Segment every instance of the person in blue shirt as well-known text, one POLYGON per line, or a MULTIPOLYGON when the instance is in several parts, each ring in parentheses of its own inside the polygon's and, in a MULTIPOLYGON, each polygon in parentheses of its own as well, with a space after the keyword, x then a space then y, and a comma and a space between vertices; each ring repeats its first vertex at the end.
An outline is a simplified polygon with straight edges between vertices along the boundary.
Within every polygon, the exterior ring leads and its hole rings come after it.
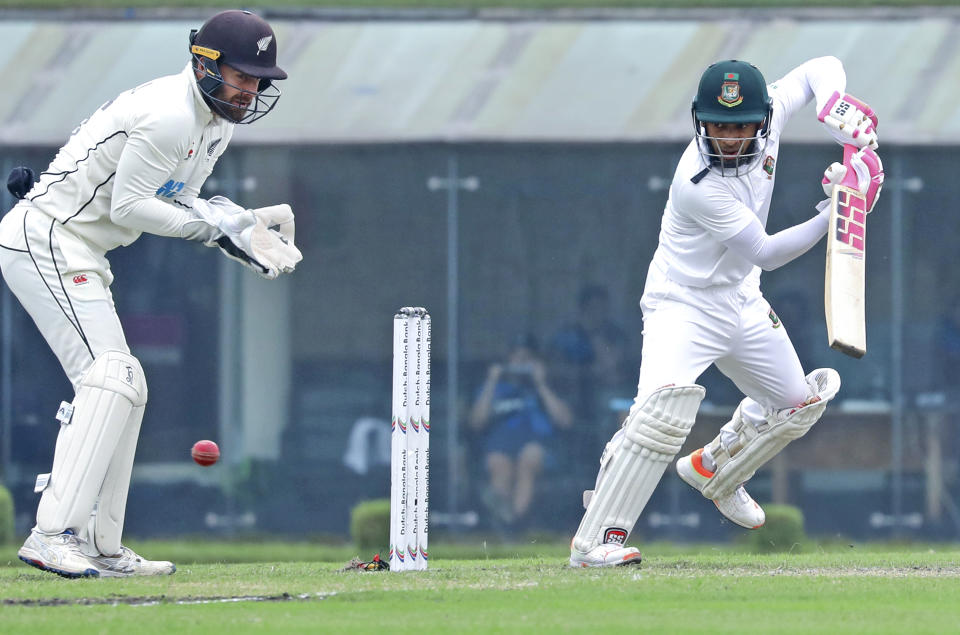
POLYGON ((569 428, 573 423, 573 413, 568 405, 548 384, 546 367, 539 356, 537 343, 533 335, 525 334, 515 339, 505 361, 492 364, 470 412, 469 425, 476 431, 484 431, 483 440, 484 461, 489 479, 483 499, 500 522, 512 526, 525 517, 534 498, 537 477, 542 471, 550 442, 557 428, 569 428))

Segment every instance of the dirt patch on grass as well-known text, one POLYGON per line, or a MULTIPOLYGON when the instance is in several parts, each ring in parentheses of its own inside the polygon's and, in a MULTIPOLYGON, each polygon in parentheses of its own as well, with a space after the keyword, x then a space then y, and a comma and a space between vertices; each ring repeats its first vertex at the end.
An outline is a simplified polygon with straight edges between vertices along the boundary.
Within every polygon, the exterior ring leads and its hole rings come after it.
POLYGON ((163 595, 155 596, 118 596, 103 598, 39 598, 27 599, 9 598, 2 601, 3 606, 34 606, 41 607, 87 605, 112 605, 153 606, 163 604, 185 605, 248 602, 278 602, 316 600, 321 600, 334 596, 335 592, 327 593, 294 594, 284 593, 275 595, 219 597, 194 597, 174 598, 163 595))

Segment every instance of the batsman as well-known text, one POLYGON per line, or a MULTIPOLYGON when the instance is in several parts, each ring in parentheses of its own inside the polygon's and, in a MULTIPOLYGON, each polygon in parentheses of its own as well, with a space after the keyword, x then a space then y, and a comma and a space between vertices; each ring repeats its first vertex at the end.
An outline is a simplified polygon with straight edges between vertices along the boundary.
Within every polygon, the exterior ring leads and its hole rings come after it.
POLYGON ((871 210, 883 181, 882 165, 877 154, 877 116, 867 104, 845 93, 846 73, 838 58, 822 57, 806 61, 769 86, 756 66, 737 60, 718 61, 703 72, 691 110, 695 135, 677 165, 661 222, 658 247, 649 266, 641 304, 644 325, 642 355, 637 394, 625 422, 604 449, 594 491, 584 492, 585 513, 571 545, 571 567, 605 567, 640 563, 641 552, 625 543, 668 465, 675 459, 692 427, 705 390, 694 382, 712 363, 746 395, 712 442, 675 462, 678 476, 712 502, 727 519, 750 530, 762 526, 766 516, 744 487, 756 471, 793 440, 805 435, 818 420, 841 385, 837 372, 826 367, 805 374, 786 330, 760 290, 760 271, 779 268, 809 250, 827 233, 830 199, 821 202, 812 218, 770 236, 766 228, 777 171, 781 134, 790 118, 813 100, 820 120, 837 143, 856 146, 846 165, 833 164, 824 172, 823 187, 828 196, 850 169, 871 210))
POLYGON ((201 187, 228 145, 236 124, 248 124, 270 113, 281 93, 273 83, 288 76, 276 63, 277 44, 273 30, 262 18, 245 11, 224 11, 213 16, 188 38, 189 60, 180 74, 161 77, 118 95, 83 121, 37 180, 29 169, 17 168, 11 173, 7 187, 21 200, 0 220, 0 268, 6 283, 24 307, 59 360, 75 391, 72 403, 62 403, 56 417, 60 425, 51 472, 38 477, 35 489, 41 493, 35 526, 17 554, 26 564, 66 577, 165 575, 176 571, 172 562, 146 560, 121 544, 127 498, 138 437, 147 400, 147 384, 140 362, 130 353, 110 290, 113 275, 106 252, 132 243, 144 232, 205 243, 269 279, 292 271, 302 256, 294 244, 294 216, 288 204, 248 210, 222 197, 198 198, 201 187))

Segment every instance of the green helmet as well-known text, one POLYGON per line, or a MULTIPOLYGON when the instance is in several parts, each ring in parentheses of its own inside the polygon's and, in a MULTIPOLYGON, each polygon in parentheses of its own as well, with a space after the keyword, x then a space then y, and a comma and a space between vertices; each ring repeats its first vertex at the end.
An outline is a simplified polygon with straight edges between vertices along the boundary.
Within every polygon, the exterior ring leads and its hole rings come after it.
POLYGON ((771 110, 771 101, 768 95, 765 80, 759 69, 749 63, 735 60, 728 60, 715 63, 708 67, 701 76, 697 95, 692 106, 694 117, 700 121, 716 123, 761 123, 768 118, 771 110))
POLYGON ((746 172, 740 168, 751 164, 765 150, 772 110, 772 101, 767 92, 765 79, 759 69, 745 61, 727 60, 713 63, 702 74, 697 93, 691 108, 693 122, 700 151, 709 166, 716 169, 724 176, 740 176, 746 172), (706 134, 704 122, 720 124, 758 124, 757 135, 746 139, 736 160, 723 156, 716 147, 714 139, 706 134), (727 168, 736 168, 733 173, 728 173, 727 168))

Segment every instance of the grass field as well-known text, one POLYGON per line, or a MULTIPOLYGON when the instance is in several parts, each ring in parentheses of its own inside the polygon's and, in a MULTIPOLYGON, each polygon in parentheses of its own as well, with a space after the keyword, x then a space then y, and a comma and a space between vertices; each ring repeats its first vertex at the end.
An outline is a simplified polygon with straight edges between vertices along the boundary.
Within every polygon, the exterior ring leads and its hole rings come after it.
MULTIPOLYGON (((645 544, 643 566, 612 570, 573 570, 566 566, 567 548, 563 543, 433 545, 430 571, 404 574, 345 572, 341 568, 353 556, 371 557, 350 547, 274 541, 258 543, 155 541, 130 544, 147 557, 173 560, 179 565, 176 575, 149 579, 65 580, 28 567, 15 558, 16 547, 0 546, 0 633, 291 633, 408 632, 429 633, 550 632, 755 633, 939 633, 960 631, 960 545, 830 546, 799 553, 757 555, 729 546, 645 544)), ((830 0, 714 0, 302 0, 247 4, 247 6, 472 8, 487 7, 543 8, 650 7, 838 6, 830 0)), ((955 5, 957 0, 847 0, 844 7, 955 5)), ((67 0, 0 1, 0 8, 77 8, 78 3, 67 0)), ((151 8, 161 4, 142 0, 101 1, 82 4, 98 8, 151 8)), ((235 7, 235 0, 205 0, 205 7, 235 7)), ((166 0, 163 7, 196 6, 196 0, 166 0)))
POLYGON ((405 573, 340 571, 352 554, 350 548, 281 543, 221 544, 154 542, 134 545, 147 556, 177 560, 179 567, 175 575, 150 579, 64 580, 21 565, 10 547, 0 552, 0 627, 4 632, 137 633, 476 632, 519 632, 796 633, 937 633, 954 631, 960 622, 960 550, 956 547, 841 547, 802 554, 756 555, 710 546, 649 545, 643 566, 612 570, 572 570, 565 565, 567 550, 560 544, 434 549, 430 571, 405 573), (214 562, 220 557, 248 562, 214 562))

